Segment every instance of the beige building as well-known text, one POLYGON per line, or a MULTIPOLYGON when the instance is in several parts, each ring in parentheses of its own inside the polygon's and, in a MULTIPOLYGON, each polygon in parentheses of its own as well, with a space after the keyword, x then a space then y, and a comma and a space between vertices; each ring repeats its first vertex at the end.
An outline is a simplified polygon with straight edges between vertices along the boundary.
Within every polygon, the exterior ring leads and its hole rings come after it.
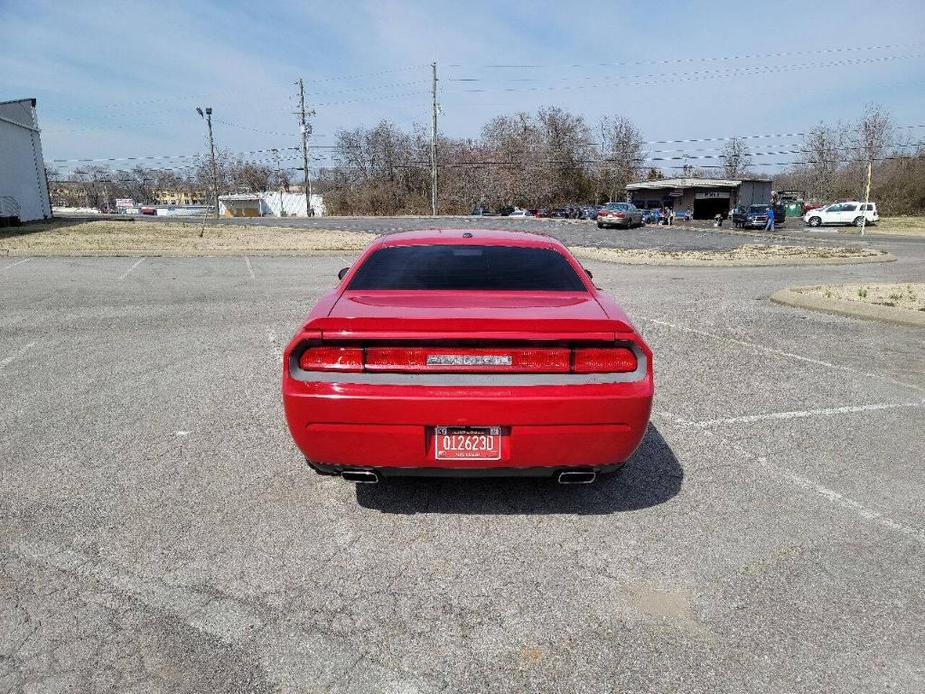
POLYGON ((154 191, 155 204, 184 206, 191 205, 203 205, 208 203, 209 199, 208 191, 204 190, 171 190, 167 189, 154 191))

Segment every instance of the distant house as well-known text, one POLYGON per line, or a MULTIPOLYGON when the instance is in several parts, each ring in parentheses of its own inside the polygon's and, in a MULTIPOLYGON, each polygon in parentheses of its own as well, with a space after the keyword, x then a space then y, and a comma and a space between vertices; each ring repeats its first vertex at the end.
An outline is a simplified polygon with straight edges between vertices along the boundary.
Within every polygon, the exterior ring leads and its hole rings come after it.
POLYGON ((176 189, 164 189, 153 191, 155 204, 164 205, 178 205, 182 206, 197 205, 203 205, 209 203, 210 197, 207 190, 201 189, 186 190, 176 189))
POLYGON ((36 101, 34 98, 0 102, 0 223, 41 220, 51 218, 52 214, 40 135, 36 113, 36 101))

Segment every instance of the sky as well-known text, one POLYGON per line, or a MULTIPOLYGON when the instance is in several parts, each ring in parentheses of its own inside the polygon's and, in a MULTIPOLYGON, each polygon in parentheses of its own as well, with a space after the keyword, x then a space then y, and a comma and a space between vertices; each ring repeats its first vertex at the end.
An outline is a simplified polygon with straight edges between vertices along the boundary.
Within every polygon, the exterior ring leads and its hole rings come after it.
MULTIPOLYGON (((820 122, 857 121, 868 102, 884 105, 900 126, 925 125, 925 2, 914 0, 779 2, 657 2, 398 1, 286 2, 191 1, 125 2, 0 0, 0 100, 36 97, 46 160, 64 172, 82 163, 62 160, 149 156, 147 164, 182 166, 204 149, 206 128, 194 108, 211 105, 217 146, 261 161, 274 157, 266 151, 277 147, 291 167, 300 163, 299 145, 297 80, 303 77, 312 118, 313 168, 329 163, 336 132, 388 119, 407 129, 416 123, 430 128, 432 62, 438 62, 439 131, 451 137, 477 137, 483 124, 495 115, 559 106, 584 116, 592 127, 602 116, 627 116, 641 129, 652 157, 685 156, 692 165, 713 164, 721 139, 672 144, 659 141, 775 134, 750 140, 758 169, 773 170, 772 162, 792 161, 797 134, 820 122)), ((925 140, 925 128, 902 130, 916 142, 925 140)), ((127 159, 111 162, 117 167, 135 163, 127 159)))

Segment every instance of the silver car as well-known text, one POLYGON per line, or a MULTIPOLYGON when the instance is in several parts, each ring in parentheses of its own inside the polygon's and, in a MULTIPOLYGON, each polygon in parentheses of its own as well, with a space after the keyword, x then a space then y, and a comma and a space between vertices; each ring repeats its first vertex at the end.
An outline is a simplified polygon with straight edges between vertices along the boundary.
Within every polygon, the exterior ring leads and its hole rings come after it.
POLYGON ((643 222, 643 211, 639 209, 631 203, 621 202, 607 204, 598 214, 597 221, 598 228, 603 228, 609 226, 621 226, 628 229, 637 226, 642 226, 643 222))

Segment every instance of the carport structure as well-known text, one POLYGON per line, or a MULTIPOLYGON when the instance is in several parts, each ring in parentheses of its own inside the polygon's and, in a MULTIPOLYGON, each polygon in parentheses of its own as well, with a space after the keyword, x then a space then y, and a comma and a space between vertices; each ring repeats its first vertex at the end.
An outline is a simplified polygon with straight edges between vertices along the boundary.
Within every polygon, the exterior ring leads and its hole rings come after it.
POLYGON ((676 210, 690 210, 693 214, 694 219, 711 219, 718 213, 726 216, 730 210, 738 205, 767 204, 771 201, 771 179, 745 179, 741 180, 698 178, 671 178, 633 183, 626 186, 630 198, 637 207, 644 208, 670 207, 676 210))

